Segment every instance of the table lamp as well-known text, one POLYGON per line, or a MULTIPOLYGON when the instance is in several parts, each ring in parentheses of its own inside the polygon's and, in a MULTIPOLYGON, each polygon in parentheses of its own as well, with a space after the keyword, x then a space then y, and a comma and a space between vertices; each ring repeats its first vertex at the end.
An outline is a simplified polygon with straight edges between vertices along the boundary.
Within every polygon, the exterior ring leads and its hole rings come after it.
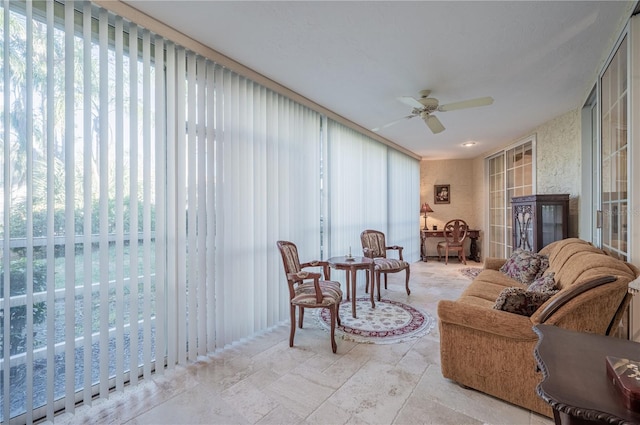
POLYGON ((428 203, 424 203, 421 207, 421 209, 420 211, 423 215, 425 221, 423 230, 427 230, 427 213, 434 212, 431 208, 428 203))

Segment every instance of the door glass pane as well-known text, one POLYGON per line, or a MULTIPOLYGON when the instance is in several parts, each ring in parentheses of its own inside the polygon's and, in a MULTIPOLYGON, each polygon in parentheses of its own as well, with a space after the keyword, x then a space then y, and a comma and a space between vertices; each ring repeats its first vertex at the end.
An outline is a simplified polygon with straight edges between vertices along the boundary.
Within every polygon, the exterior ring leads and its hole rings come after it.
POLYGON ((628 142, 627 129, 627 44, 626 37, 619 47, 601 79, 602 118, 601 123, 602 157, 602 209, 603 213, 602 234, 602 248, 615 257, 627 260, 627 188, 628 184, 627 147, 628 142))

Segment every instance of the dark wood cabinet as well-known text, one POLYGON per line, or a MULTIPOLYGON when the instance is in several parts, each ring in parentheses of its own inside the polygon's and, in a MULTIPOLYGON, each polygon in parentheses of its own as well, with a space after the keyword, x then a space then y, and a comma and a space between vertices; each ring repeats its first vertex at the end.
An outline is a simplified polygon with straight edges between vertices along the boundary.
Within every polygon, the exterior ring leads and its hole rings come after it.
POLYGON ((568 238, 569 194, 538 194, 516 197, 512 197, 512 216, 513 250, 520 249, 537 252, 545 246, 554 241, 568 238))

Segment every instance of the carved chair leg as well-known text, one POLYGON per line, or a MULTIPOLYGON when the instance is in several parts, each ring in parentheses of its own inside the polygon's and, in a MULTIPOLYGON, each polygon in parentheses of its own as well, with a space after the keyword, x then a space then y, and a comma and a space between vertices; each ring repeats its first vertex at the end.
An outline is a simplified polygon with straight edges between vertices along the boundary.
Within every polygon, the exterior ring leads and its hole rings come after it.
POLYGON ((291 325, 291 326, 289 342, 290 347, 293 347, 293 343, 295 334, 296 322, 296 313, 295 315, 296 306, 292 304, 290 305, 291 325))
POLYGON ((461 253, 461 257, 462 263, 466 265, 467 263, 466 264, 466 259, 464 250, 461 250, 460 253, 461 253))
POLYGON ((304 307, 300 306, 299 322, 299 328, 303 329, 304 311, 304 307))
POLYGON ((384 274, 385 286, 385 290, 389 289, 388 288, 387 285, 387 281, 388 273, 386 273, 384 274))
POLYGON ((336 353, 337 349, 337 345, 335 341, 335 331, 336 321, 338 306, 334 304, 330 306, 331 320, 331 331, 330 329, 331 344, 333 353, 336 353))
MULTIPOLYGON (((340 311, 340 307, 342 300, 339 300, 336 309, 336 321, 338 326, 341 326, 340 311)), ((372 289, 373 291, 373 288, 372 289)))
POLYGON ((407 295, 410 295, 409 283, 410 275, 410 269, 408 266, 406 269, 406 289, 407 295))
MULTIPOLYGON (((382 300, 381 299, 381 273, 378 271, 377 273, 376 271, 377 289, 377 293, 378 301, 382 300)), ((373 291, 373 288, 372 289, 373 291)))

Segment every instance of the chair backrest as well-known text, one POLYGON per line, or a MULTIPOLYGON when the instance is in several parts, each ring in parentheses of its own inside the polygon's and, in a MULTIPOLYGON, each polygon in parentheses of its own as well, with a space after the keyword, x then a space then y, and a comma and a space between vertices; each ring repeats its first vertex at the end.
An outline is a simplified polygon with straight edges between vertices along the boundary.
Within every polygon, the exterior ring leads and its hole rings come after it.
POLYGON ((298 252, 295 244, 291 242, 287 241, 277 241, 277 245, 280 251, 282 257, 285 273, 285 275, 292 273, 297 273, 301 271, 298 252))
POLYGON ((361 241, 362 247, 365 252, 365 256, 372 258, 386 258, 386 245, 385 236, 382 232, 375 230, 371 230, 367 229, 369 230, 364 230, 361 234, 361 241))
POLYGON ((455 219, 448 221, 445 225, 444 232, 444 236, 446 241, 449 246, 461 246, 467 236, 468 232, 468 225, 464 220, 460 219, 455 219))

